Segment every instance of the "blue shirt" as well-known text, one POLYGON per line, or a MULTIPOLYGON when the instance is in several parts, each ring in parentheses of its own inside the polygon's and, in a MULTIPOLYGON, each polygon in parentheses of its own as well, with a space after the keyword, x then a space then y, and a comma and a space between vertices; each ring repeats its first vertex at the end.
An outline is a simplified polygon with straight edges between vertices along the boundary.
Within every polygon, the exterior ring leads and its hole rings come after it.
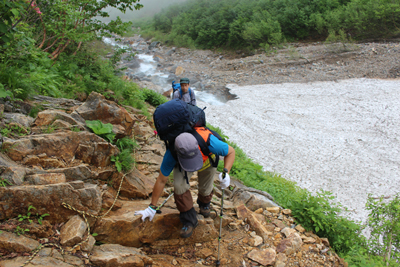
MULTIPOLYGON (((216 155, 225 156, 228 154, 229 148, 228 144, 220 140, 216 137, 214 135, 210 135, 210 144, 209 148, 210 152, 216 155)), ((164 176, 169 176, 176 164, 176 161, 172 155, 172 154, 168 148, 166 152, 164 155, 162 163, 160 168, 161 172, 164 176)))

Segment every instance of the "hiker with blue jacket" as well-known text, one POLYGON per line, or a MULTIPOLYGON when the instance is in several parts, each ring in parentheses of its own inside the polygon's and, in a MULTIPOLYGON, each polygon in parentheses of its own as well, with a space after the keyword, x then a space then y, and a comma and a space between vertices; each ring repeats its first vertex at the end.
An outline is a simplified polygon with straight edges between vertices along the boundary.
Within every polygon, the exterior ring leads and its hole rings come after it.
POLYGON ((179 134, 175 139, 173 152, 167 148, 161 166, 159 175, 153 188, 151 203, 147 209, 135 212, 135 215, 142 215, 143 222, 147 217, 151 221, 156 213, 157 203, 163 191, 169 175, 173 170, 174 186, 174 195, 177 208, 180 212, 180 217, 183 227, 180 231, 180 236, 184 238, 190 237, 198 224, 197 213, 193 206, 193 200, 190 191, 190 186, 189 181, 194 172, 198 170, 198 195, 197 202, 199 205, 199 212, 206 218, 210 216, 210 205, 213 194, 213 187, 214 175, 216 174, 219 156, 224 156, 224 167, 228 170, 224 179, 222 172, 219 174, 219 178, 221 189, 225 189, 229 186, 230 182, 229 172, 234 162, 235 156, 235 149, 215 136, 212 131, 205 127, 195 127, 192 133, 186 132, 179 134), (203 148, 202 150, 197 140, 201 141, 203 148), (208 147, 208 154, 204 152, 208 147), (203 147, 206 143, 206 148, 203 147))
POLYGON ((174 91, 172 97, 172 99, 180 99, 185 102, 194 105, 196 105, 196 99, 194 91, 190 88, 190 82, 189 78, 181 78, 180 81, 180 86, 181 88, 174 91))

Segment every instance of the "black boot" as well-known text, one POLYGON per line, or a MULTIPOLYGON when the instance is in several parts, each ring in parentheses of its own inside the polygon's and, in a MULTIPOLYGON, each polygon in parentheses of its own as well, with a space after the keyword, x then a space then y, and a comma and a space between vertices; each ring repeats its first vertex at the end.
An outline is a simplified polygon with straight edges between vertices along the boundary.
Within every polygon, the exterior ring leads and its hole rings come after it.
POLYGON ((181 212, 180 215, 180 219, 183 225, 183 227, 180 231, 180 235, 182 238, 186 238, 191 236, 193 232, 193 230, 197 227, 198 223, 197 217, 197 213, 193 207, 191 209, 185 212, 181 212))

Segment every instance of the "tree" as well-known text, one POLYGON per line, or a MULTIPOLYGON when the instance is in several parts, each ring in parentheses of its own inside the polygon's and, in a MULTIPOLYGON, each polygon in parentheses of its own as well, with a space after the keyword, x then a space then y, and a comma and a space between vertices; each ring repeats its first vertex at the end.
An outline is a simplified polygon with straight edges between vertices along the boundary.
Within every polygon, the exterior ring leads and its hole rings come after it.
POLYGON ((24 24, 29 26, 38 47, 44 51, 50 53, 50 58, 55 59, 72 43, 78 44, 76 50, 80 48, 82 43, 92 39, 96 36, 103 36, 112 33, 121 34, 130 23, 123 23, 118 16, 117 19, 106 24, 100 21, 98 17, 109 17, 108 13, 103 10, 108 7, 116 8, 123 12, 127 10, 139 9, 143 6, 137 2, 141 0, 35 0, 24 2, 13 0, 6 0, 1 3, 0 38, 4 48, 10 45, 13 35, 18 29, 18 25, 24 24))
POLYGON ((383 257, 389 267, 390 262, 394 263, 400 261, 400 194, 397 194, 392 201, 386 202, 382 196, 378 200, 374 200, 370 195, 366 205, 366 209, 371 211, 368 217, 368 225, 371 231, 371 235, 369 239, 369 246, 372 253, 377 254, 383 257))

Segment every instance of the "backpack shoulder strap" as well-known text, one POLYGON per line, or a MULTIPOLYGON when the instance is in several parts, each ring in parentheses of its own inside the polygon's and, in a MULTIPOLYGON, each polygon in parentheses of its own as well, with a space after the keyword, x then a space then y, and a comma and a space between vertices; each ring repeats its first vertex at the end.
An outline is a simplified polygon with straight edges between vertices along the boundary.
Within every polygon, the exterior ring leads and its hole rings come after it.
POLYGON ((180 96, 179 99, 182 99, 182 89, 181 88, 178 89, 179 91, 180 96))
POLYGON ((210 151, 208 147, 209 140, 209 136, 206 142, 199 133, 194 129, 193 130, 191 133, 196 139, 201 150, 203 154, 208 156, 210 153, 210 151))
MULTIPOLYGON (((210 136, 212 133, 212 132, 208 135, 207 140, 204 140, 198 132, 194 129, 193 128, 192 134, 196 139, 201 150, 204 155, 208 156, 210 162, 213 167, 217 167, 218 165, 219 159, 219 155, 215 155, 215 159, 214 159, 210 156, 212 155, 209 149, 210 141, 210 136)), ((205 129, 209 130, 208 128, 204 127, 205 129)))
POLYGON ((189 88, 190 101, 192 102, 192 91, 190 87, 189 88))

